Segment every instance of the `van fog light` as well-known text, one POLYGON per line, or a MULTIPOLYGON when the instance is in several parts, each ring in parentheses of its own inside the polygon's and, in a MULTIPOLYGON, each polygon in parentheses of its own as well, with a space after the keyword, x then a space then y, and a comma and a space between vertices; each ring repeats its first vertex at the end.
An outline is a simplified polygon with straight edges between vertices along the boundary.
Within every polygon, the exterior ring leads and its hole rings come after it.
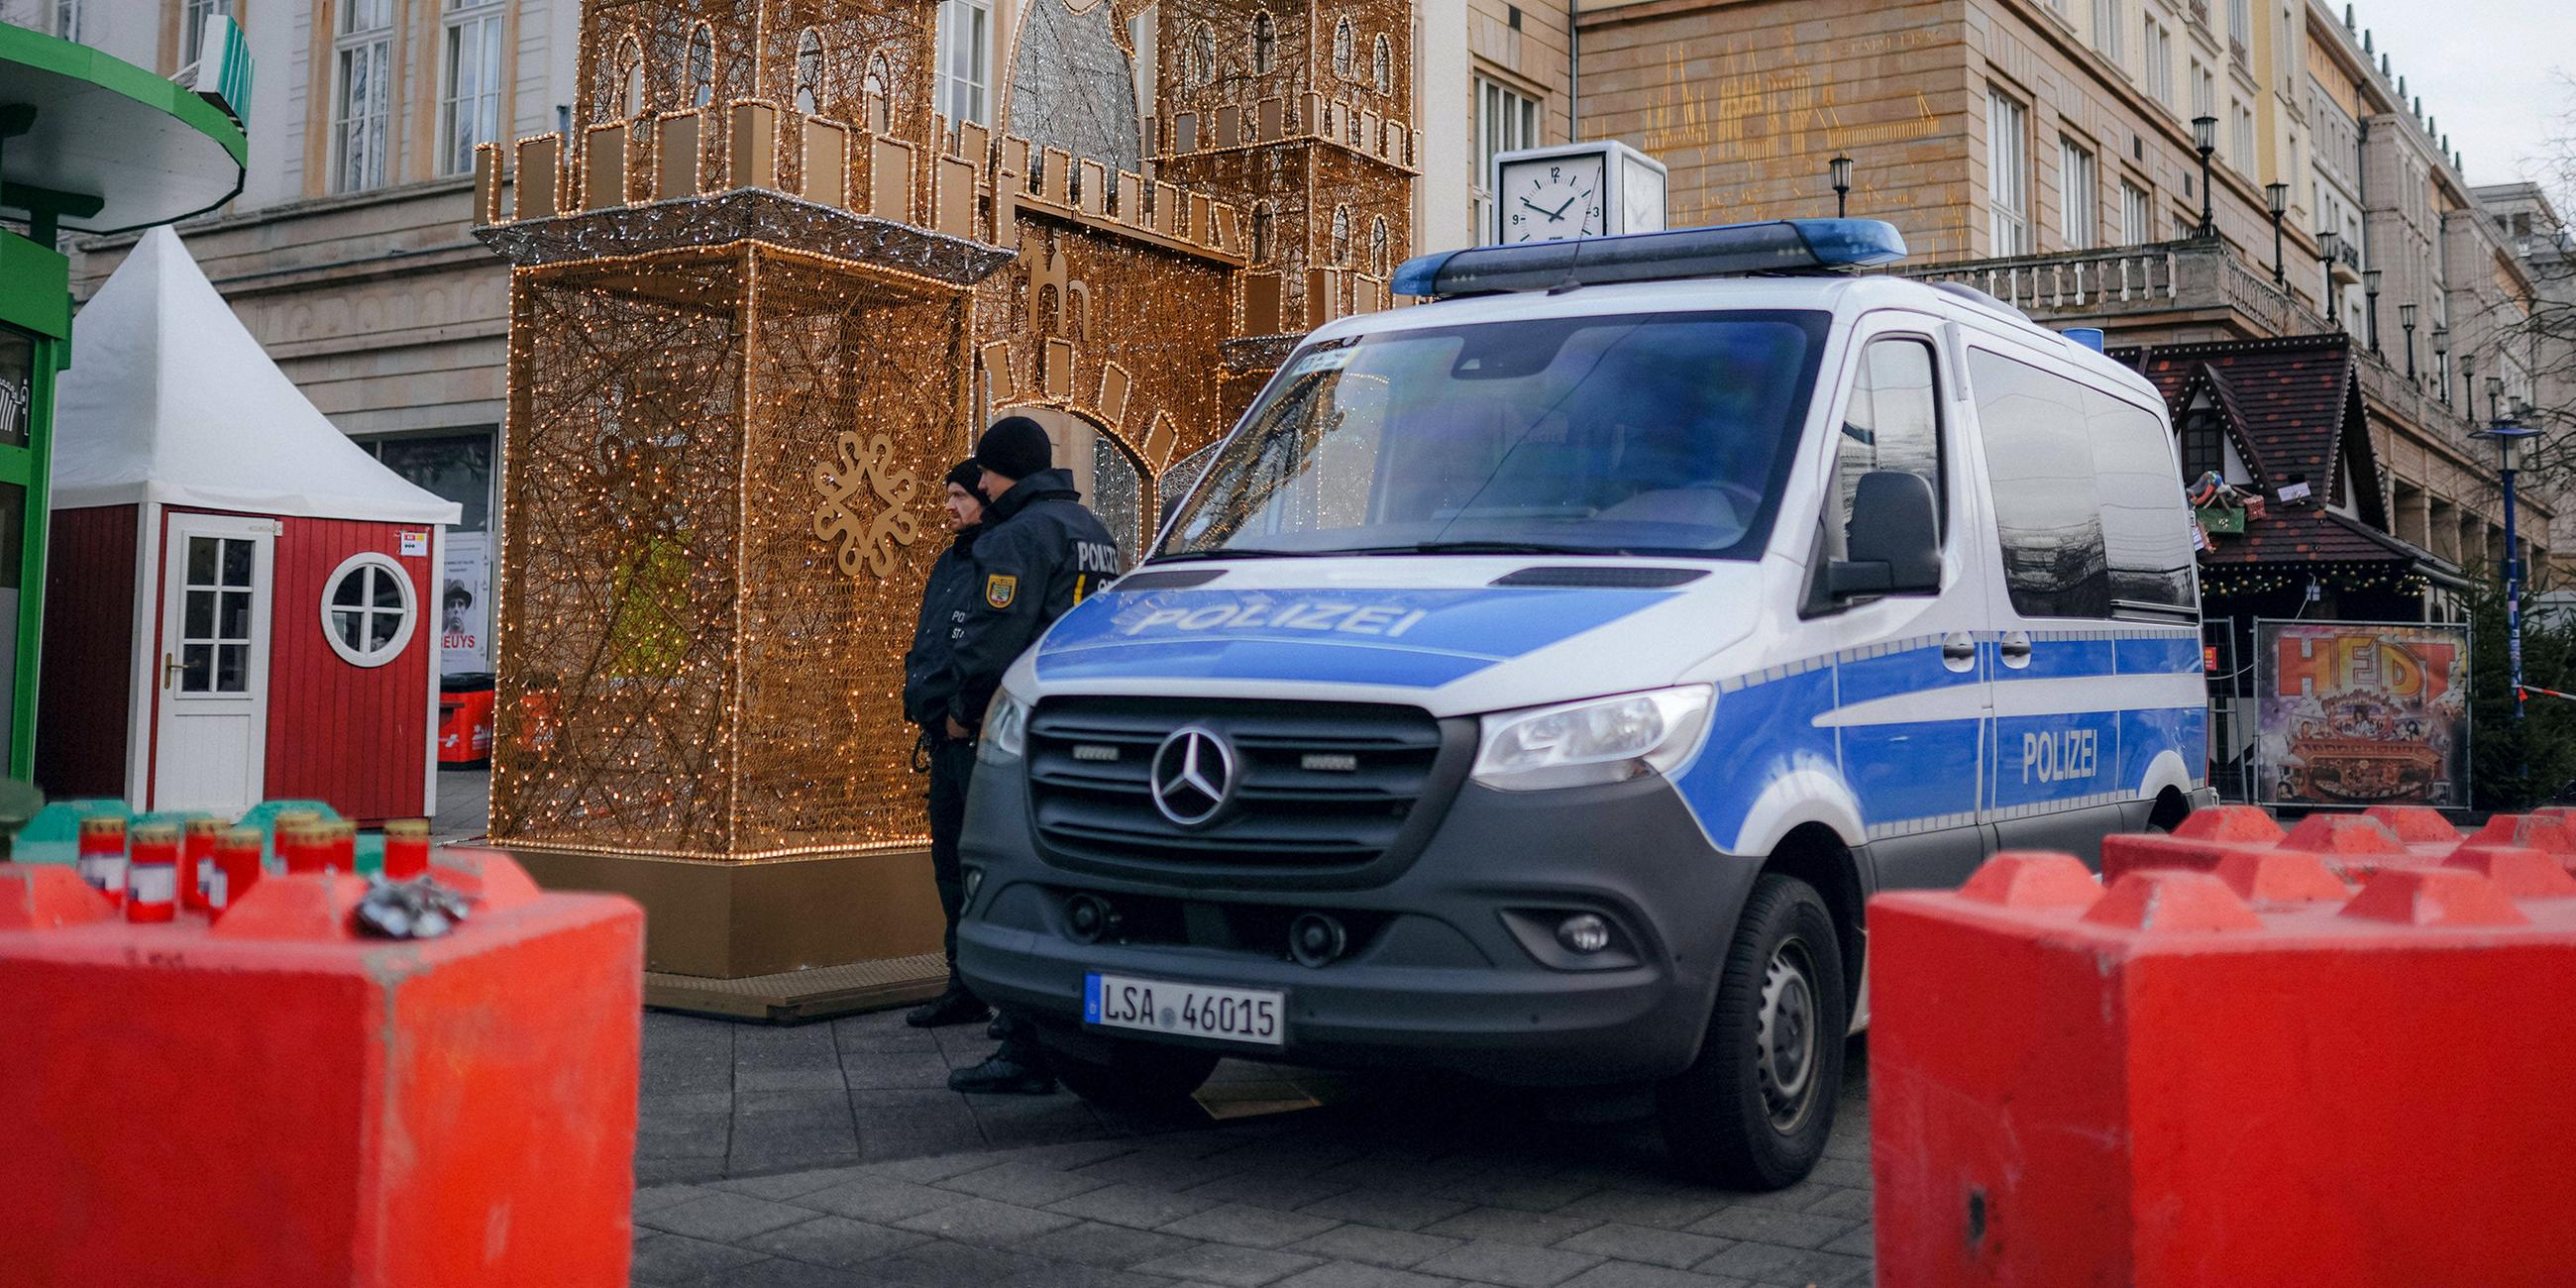
POLYGON ((1558 923, 1555 932, 1556 939, 1568 950, 1583 954, 1600 952, 1609 946, 1611 939, 1610 929, 1604 918, 1592 913, 1577 913, 1568 916, 1558 923))
POLYGON ((1116 930, 1119 918, 1107 902, 1093 895, 1081 894, 1073 897, 1066 906, 1065 915, 1068 934, 1077 943, 1089 944, 1098 942, 1116 930))
POLYGON ((1347 933, 1338 919, 1324 914, 1307 913, 1298 917, 1292 922, 1289 932, 1291 957, 1300 964, 1312 968, 1320 968, 1341 957, 1348 947, 1347 933))

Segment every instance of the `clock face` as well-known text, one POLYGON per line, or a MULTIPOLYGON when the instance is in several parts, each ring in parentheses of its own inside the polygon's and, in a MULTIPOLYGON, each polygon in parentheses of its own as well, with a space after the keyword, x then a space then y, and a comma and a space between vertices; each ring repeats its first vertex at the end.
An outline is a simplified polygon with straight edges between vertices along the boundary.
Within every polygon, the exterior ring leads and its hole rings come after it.
POLYGON ((1537 159, 1506 167, 1499 185, 1502 208, 1502 240, 1508 243, 1532 242, 1600 235, 1606 231, 1603 158, 1597 154, 1537 159))
POLYGON ((1621 209, 1626 226, 1619 231, 1628 233, 1660 231, 1666 224, 1666 191, 1665 176, 1650 165, 1631 158, 1623 162, 1622 195, 1621 209))

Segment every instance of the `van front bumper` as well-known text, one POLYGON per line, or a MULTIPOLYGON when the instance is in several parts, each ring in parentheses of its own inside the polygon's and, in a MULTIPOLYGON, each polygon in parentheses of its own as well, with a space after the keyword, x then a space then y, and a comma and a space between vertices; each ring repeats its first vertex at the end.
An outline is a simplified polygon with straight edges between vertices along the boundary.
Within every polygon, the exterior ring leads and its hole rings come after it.
POLYGON ((978 767, 961 854, 977 881, 957 937, 960 970, 978 995, 1036 1020, 1075 1055, 1113 1038, 1164 1043, 1313 1067, 1439 1069, 1521 1086, 1592 1086, 1663 1079, 1687 1067, 1697 1051, 1736 918, 1761 863, 1716 851, 1670 784, 1659 778, 1601 787, 1515 794, 1462 785, 1420 855, 1393 878, 1369 887, 1244 891, 1195 873, 1166 880, 1131 874, 1113 878, 1060 868, 1034 852, 1022 766, 978 767), (1280 990, 1285 996, 1285 1043, 1272 1047, 1083 1025, 1086 976, 1095 972, 1193 985, 1280 990), (1314 968, 1290 959, 1284 925, 1307 911, 1333 916, 1354 930, 1348 955, 1314 968), (1092 895, 1122 913, 1122 934, 1086 944, 1068 934, 1065 908, 1076 895, 1092 895), (1611 949, 1581 957, 1555 942, 1555 922, 1587 911, 1614 927, 1611 949))

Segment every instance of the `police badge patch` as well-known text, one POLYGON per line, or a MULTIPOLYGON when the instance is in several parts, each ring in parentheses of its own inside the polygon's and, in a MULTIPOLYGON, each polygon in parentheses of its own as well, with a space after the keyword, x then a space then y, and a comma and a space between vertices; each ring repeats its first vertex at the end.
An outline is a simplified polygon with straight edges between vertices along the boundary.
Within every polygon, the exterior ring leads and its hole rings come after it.
POLYGON ((1008 609, 1015 600, 1017 580, 1015 575, 992 574, 988 577, 984 598, 989 607, 998 610, 1008 609))

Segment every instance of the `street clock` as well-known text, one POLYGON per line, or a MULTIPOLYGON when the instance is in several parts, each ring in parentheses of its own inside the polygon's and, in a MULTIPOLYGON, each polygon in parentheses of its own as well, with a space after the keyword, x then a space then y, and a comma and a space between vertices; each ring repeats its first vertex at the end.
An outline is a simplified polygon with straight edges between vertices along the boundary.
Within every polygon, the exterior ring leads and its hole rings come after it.
POLYGON ((1598 140, 1500 153, 1494 159, 1495 226, 1485 231, 1494 243, 1522 243, 1662 230, 1666 224, 1667 172, 1663 164, 1617 140, 1598 140))

